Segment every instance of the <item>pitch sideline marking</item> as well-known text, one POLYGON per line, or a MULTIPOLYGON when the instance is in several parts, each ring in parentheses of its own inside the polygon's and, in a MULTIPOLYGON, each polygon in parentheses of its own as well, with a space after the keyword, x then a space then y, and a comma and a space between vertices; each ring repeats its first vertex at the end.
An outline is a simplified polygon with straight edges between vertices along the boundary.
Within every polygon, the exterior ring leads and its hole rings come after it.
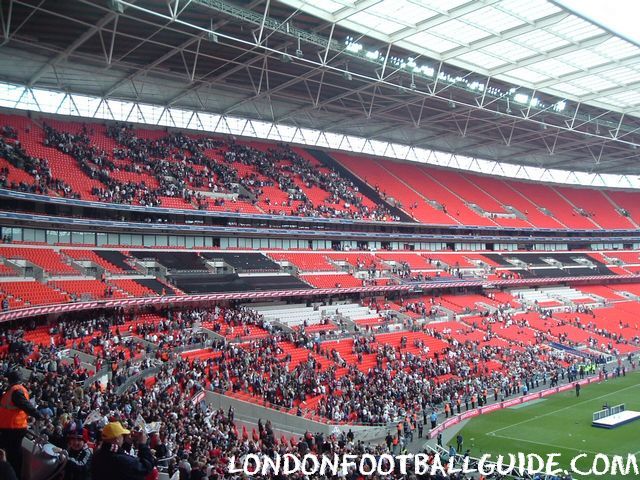
MULTIPOLYGON (((574 408, 576 404, 560 408, 560 409, 549 412, 545 414, 536 416, 517 423, 512 424, 495 430, 487 433, 484 435, 494 434, 501 431, 533 421, 562 411, 574 408)), ((640 387, 640 384, 635 384, 600 396, 588 400, 584 403, 587 403, 607 397, 614 394, 634 388, 640 387)))
POLYGON ((574 451, 579 452, 584 452, 593 454, 604 453, 602 452, 594 452, 589 450, 581 449, 577 449, 564 446, 557 445, 540 442, 518 438, 501 435, 495 435, 495 434, 491 436, 499 438, 528 443, 544 446, 552 447, 561 449, 574 451))

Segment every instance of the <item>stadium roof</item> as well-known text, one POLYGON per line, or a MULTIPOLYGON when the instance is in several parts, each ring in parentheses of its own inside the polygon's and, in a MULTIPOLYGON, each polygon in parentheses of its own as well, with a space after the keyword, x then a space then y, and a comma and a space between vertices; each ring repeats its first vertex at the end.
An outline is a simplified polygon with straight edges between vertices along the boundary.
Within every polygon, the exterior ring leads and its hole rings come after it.
MULTIPOLYGON (((238 118, 279 125, 279 132, 306 129, 315 133, 319 145, 335 145, 333 133, 364 138, 361 151, 413 159, 413 149, 425 149, 552 171, 556 169, 604 174, 639 175, 640 115, 640 52, 635 44, 546 0, 423 1, 397 0, 316 1, 303 4, 295 0, 6 0, 0 3, 0 106, 119 119, 193 128, 192 111, 206 112, 197 117, 198 128, 214 129, 213 113, 231 123, 238 118), (43 90, 60 92, 46 99, 43 90), (382 147, 388 141, 405 147, 382 147)), ((296 142, 296 133, 281 138, 296 142)))
POLYGON ((292 7, 385 43, 391 43, 427 58, 443 62, 538 91, 618 111, 635 112, 640 111, 640 47, 551 2, 526 0, 431 0, 427 1, 405 0, 325 0, 314 2, 295 0, 281 0, 292 7))

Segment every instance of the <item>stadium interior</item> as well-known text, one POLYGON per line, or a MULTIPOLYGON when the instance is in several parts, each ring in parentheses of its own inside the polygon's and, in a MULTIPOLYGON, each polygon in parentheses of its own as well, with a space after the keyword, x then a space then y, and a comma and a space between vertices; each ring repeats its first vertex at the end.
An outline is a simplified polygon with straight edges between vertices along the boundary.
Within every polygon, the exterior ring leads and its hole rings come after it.
POLYGON ((0 49, 0 393, 8 386, 5 374, 17 369, 40 414, 30 426, 39 432, 24 459, 22 480, 90 477, 69 474, 66 439, 71 424, 80 424, 87 445, 98 448, 102 426, 113 420, 147 431, 155 455, 154 478, 178 480, 237 478, 226 472, 230 456, 259 452, 370 453, 437 452, 436 437, 455 435, 454 421, 505 407, 510 400, 537 398, 633 369, 640 344, 640 89, 640 46, 552 1, 326 1, 316 5, 295 0, 73 0, 5 0, 0 6, 3 39, 0 49), (405 12, 404 19, 388 13, 390 4, 405 12))

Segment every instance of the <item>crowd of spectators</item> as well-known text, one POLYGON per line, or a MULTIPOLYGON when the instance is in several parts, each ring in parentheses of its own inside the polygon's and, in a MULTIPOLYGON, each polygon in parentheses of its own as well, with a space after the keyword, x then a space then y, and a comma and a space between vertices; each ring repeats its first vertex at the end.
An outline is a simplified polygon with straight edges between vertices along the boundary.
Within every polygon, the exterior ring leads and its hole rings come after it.
POLYGON ((18 141, 16 131, 10 127, 3 127, 0 131, 0 158, 6 159, 9 164, 18 169, 23 170, 33 177, 33 183, 9 181, 9 167, 0 167, 0 187, 25 192, 47 195, 54 194, 67 198, 79 198, 78 194, 65 182, 52 176, 48 160, 29 156, 18 141))
MULTIPOLYGON (((319 168, 284 144, 263 151, 238 142, 232 137, 222 140, 187 136, 180 133, 168 133, 160 138, 151 139, 140 137, 130 125, 116 123, 106 126, 105 133, 116 145, 109 153, 96 145, 96 130, 105 127, 84 125, 74 133, 59 130, 44 123, 44 144, 74 158, 83 173, 101 185, 92 187, 91 194, 105 202, 146 206, 162 206, 164 198, 179 198, 199 209, 208 209, 211 205, 239 211, 236 201, 260 205, 267 213, 319 217, 362 219, 381 221, 397 220, 386 207, 366 200, 352 181, 344 178, 329 167, 319 168), (271 199, 265 187, 276 187, 285 194, 286 201, 271 199), (316 188, 326 191, 326 198, 310 200, 305 190, 316 188), (131 173, 124 182, 118 171, 131 173), (238 164, 250 167, 239 173, 238 164)), ((63 197, 80 198, 80 194, 63 181, 52 177, 47 160, 30 157, 21 147, 16 130, 9 126, 0 128, 0 156, 5 158, 15 167, 26 171, 36 179, 32 184, 10 184, 7 178, 9 172, 5 168, 0 173, 0 181, 5 188, 46 194, 51 191, 63 197)))
MULTIPOLYGON (((411 346, 404 335, 398 344, 388 344, 371 331, 354 334, 352 352, 357 361, 347 361, 336 349, 324 348, 321 341, 303 330, 286 332, 264 322, 258 313, 246 307, 218 307, 163 311, 147 322, 144 315, 133 316, 121 310, 92 317, 64 318, 49 326, 51 344, 37 346, 24 339, 27 332, 40 327, 33 323, 18 329, 4 329, 0 335, 0 372, 18 364, 34 372, 26 385, 43 417, 37 424, 56 446, 66 447, 66 430, 72 422, 84 424, 84 436, 92 444, 99 443, 100 429, 109 421, 118 420, 130 428, 151 428, 149 442, 161 467, 185 479, 231 479, 225 471, 228 457, 253 452, 278 452, 391 451, 398 453, 421 427, 430 421, 433 412, 444 412, 447 416, 507 397, 522 394, 541 385, 556 386, 560 380, 578 378, 577 357, 547 348, 548 336, 541 331, 533 345, 515 341, 491 342, 498 334, 500 325, 518 321, 506 309, 480 317, 485 335, 479 341, 459 340, 461 331, 439 331, 425 324, 423 335, 443 341, 445 347, 433 352, 420 336, 411 346), (390 443, 367 447, 347 435, 317 436, 309 434, 298 440, 278 440, 271 425, 261 423, 252 435, 234 421, 234 412, 213 409, 202 401, 202 391, 207 390, 251 394, 258 403, 284 408, 299 415, 310 413, 334 422, 404 425, 390 443), (69 344, 82 351, 97 336, 121 345, 124 338, 138 338, 154 346, 141 359, 127 358, 111 352, 109 359, 119 363, 105 386, 91 376, 101 365, 90 371, 76 356, 70 360, 63 352, 69 344), (221 329, 258 325, 270 333, 263 338, 240 342, 233 337, 205 343, 206 358, 186 359, 172 351, 190 342, 202 349, 203 325, 219 324, 221 329), (141 373, 154 366, 153 382, 148 382, 141 373), (360 368, 364 359, 374 357, 376 363, 368 369, 360 368), (292 358, 292 351, 306 349, 306 358, 292 358)), ((466 327, 469 332, 477 330, 478 325, 466 327)))

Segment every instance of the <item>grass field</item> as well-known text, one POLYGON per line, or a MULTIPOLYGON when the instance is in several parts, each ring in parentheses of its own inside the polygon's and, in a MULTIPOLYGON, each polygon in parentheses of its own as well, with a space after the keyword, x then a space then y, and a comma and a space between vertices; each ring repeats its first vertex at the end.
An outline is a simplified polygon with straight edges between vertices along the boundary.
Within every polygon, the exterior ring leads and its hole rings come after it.
MULTIPOLYGON (((535 453, 543 456, 552 453, 561 453, 560 462, 562 468, 568 468, 572 458, 584 452, 589 456, 576 463, 581 471, 588 471, 592 466, 595 453, 602 453, 609 456, 618 455, 637 454, 640 465, 640 420, 611 430, 591 427, 592 414, 600 409, 605 402, 612 406, 625 402, 627 410, 640 411, 640 372, 632 372, 621 378, 583 387, 579 399, 573 390, 547 397, 543 400, 505 409, 471 419, 460 432, 464 439, 463 449, 470 448, 472 456, 477 457, 490 452, 494 457, 499 454, 535 453)), ((574 479, 609 478, 609 476, 586 476, 574 475, 574 479)), ((616 478, 637 478, 633 475, 620 476, 616 478)))

